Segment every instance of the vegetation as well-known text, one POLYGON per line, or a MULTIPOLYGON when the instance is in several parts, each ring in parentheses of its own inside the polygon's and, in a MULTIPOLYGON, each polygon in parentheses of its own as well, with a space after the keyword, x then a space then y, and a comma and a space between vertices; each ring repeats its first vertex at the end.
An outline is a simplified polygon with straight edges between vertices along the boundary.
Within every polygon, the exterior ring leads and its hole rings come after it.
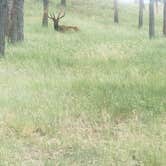
MULTIPOLYGON (((56 165, 97 166, 134 166, 138 165, 151 166, 166 166, 166 118, 165 114, 166 106, 166 76, 165 39, 162 35, 162 12, 160 9, 156 19, 156 38, 150 41, 148 37, 148 6, 144 12, 144 25, 140 31, 138 28, 138 6, 134 5, 125 6, 119 6, 120 23, 114 25, 112 5, 105 1, 100 1, 96 4, 94 0, 79 0, 68 3, 68 8, 63 23, 76 25, 80 28, 80 32, 71 32, 61 33, 54 31, 50 21, 48 28, 42 28, 41 24, 42 8, 42 3, 38 1, 27 0, 25 3, 25 42, 13 45, 9 44, 7 46, 5 58, 0 60, 0 144, 0 165, 6 166, 11 165, 30 165, 34 166, 39 165, 52 166, 56 165)), ((56 11, 56 2, 52 3, 50 6, 52 12, 56 11)))

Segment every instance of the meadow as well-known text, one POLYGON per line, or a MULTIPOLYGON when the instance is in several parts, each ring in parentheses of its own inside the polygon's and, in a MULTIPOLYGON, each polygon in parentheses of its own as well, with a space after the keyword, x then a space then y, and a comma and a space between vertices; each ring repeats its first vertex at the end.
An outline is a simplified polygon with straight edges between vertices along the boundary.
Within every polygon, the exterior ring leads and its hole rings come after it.
MULTIPOLYGON (((68 5, 66 16, 61 22, 61 24, 78 26, 81 30, 77 33, 73 32, 62 33, 54 32, 51 20, 48 28, 42 28, 41 24, 42 10, 42 1, 28 0, 25 3, 25 42, 12 45, 7 43, 6 50, 6 57, 0 60, 0 165, 5 166, 11 165, 18 166, 137 166, 166 166, 166 160, 166 58, 166 39, 162 34, 162 9, 156 16, 156 38, 151 40, 148 37, 148 7, 145 8, 144 27, 138 31, 138 7, 136 4, 128 5, 121 5, 119 14, 120 20, 119 26, 113 23, 113 14, 112 5, 109 0, 104 1, 72 0, 68 5)), ((57 12, 56 1, 50 3, 50 12, 57 12)))

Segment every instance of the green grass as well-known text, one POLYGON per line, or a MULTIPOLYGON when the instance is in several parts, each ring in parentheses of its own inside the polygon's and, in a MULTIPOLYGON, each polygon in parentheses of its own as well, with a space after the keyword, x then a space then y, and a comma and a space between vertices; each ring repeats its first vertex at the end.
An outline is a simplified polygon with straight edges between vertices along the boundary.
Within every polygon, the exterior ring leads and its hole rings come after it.
MULTIPOLYGON (((0 165, 4 166, 13 165, 20 166, 18 165, 33 166, 39 165, 49 166, 60 165, 67 166, 93 166, 134 166, 138 165, 145 166, 166 166, 166 113, 166 60, 165 56, 166 50, 165 43, 166 39, 162 35, 162 10, 156 17, 156 38, 150 41, 148 38, 148 12, 146 7, 145 16, 145 24, 142 30, 138 30, 137 25, 137 16, 138 10, 136 5, 128 6, 120 6, 120 25, 115 25, 112 20, 113 14, 111 7, 106 5, 106 1, 99 1, 98 5, 94 4, 95 1, 82 0, 76 1, 72 0, 62 24, 71 25, 76 25, 80 27, 80 32, 76 33, 58 33, 54 31, 50 21, 49 28, 41 28, 41 21, 42 5, 39 1, 32 3, 30 0, 25 2, 25 42, 20 44, 13 45, 7 44, 6 53, 6 58, 0 60, 0 149, 0 165)), ((51 11, 56 10, 56 3, 51 3, 51 11)))

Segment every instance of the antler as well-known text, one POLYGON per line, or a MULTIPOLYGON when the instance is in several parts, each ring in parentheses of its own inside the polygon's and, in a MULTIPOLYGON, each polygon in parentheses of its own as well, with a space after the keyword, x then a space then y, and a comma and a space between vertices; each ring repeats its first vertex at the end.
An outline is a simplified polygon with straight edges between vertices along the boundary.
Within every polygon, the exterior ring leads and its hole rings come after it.
POLYGON ((48 18, 53 19, 55 19, 55 14, 53 13, 54 14, 49 14, 48 18))

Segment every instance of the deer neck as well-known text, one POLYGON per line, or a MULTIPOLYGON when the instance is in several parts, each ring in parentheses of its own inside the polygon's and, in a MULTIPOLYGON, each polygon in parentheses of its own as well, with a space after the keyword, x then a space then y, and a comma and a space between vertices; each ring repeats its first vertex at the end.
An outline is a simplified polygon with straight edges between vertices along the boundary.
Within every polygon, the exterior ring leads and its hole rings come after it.
POLYGON ((54 23, 54 28, 57 32, 59 28, 59 24, 58 23, 54 23))

